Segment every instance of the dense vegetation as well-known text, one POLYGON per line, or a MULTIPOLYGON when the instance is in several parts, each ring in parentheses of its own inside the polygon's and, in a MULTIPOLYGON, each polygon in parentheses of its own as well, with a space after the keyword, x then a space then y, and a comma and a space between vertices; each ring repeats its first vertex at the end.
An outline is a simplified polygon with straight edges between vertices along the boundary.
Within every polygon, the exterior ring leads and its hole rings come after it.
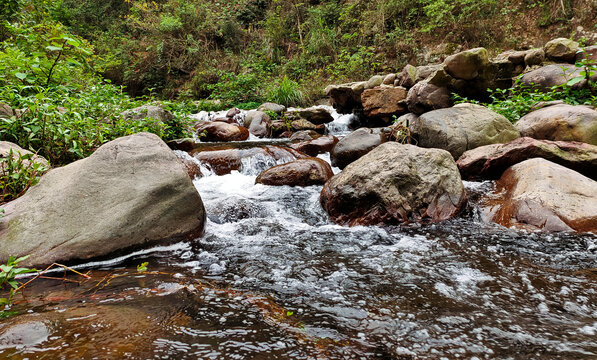
POLYGON ((483 0, 312 0, 303 2, 290 0, 108 0, 60 0, 52 3, 51 14, 72 32, 90 41, 98 56, 93 59, 92 67, 117 83, 126 85, 128 92, 134 95, 155 94, 170 98, 211 98, 227 101, 258 101, 284 96, 278 92, 302 90, 309 99, 317 98, 325 86, 331 82, 364 79, 377 72, 398 70, 408 62, 425 62, 441 56, 459 46, 469 47, 482 46, 494 49, 516 48, 539 45, 558 35, 569 37, 579 24, 592 28, 597 7, 593 0, 533 0, 511 1, 483 0))

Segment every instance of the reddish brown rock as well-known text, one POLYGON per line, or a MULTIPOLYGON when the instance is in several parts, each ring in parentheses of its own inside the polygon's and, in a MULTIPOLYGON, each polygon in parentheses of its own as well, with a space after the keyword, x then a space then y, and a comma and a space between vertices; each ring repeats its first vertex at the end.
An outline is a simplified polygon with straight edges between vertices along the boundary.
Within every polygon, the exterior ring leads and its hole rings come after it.
POLYGON ((323 185, 333 176, 333 172, 329 164, 323 160, 314 157, 299 159, 288 163, 275 166, 264 171, 256 178, 256 183, 279 186, 285 185, 294 186, 300 186, 323 185))
POLYGON ((532 158, 543 158, 571 169, 597 180, 597 146, 578 142, 571 142, 538 140, 527 137, 523 137, 505 144, 495 144, 483 146, 467 151, 458 159, 457 164, 464 180, 498 179, 506 169, 513 165, 532 158))
POLYGON ((406 112, 407 108, 404 100, 406 99, 407 93, 406 89, 401 87, 377 87, 375 88, 366 90, 361 94, 361 98, 365 115, 369 117, 389 117, 402 114, 406 112))
POLYGON ((202 141, 215 142, 244 141, 249 137, 249 133, 248 129, 244 127, 223 122, 216 121, 214 122, 200 122, 195 124, 195 128, 202 141))
POLYGON ((439 221, 451 218, 459 213, 466 203, 466 193, 453 157, 447 151, 438 149, 426 149, 411 145, 386 142, 346 167, 342 172, 336 175, 325 184, 320 196, 320 202, 333 221, 345 225, 366 225, 384 223, 394 223, 410 221, 439 221))
POLYGON ((485 198, 482 202, 482 216, 485 221, 494 222, 504 226, 530 230, 597 232, 597 182, 570 169, 541 158, 534 158, 515 165, 506 170, 496 184, 496 193, 485 198))
POLYGON ((291 161, 308 156, 290 148, 275 146, 263 146, 244 148, 221 146, 216 146, 210 149, 202 149, 191 153, 196 159, 205 164, 217 175, 223 175, 228 174, 234 170, 238 171, 242 170, 243 163, 243 159, 250 159, 258 156, 272 159, 276 161, 291 161))
POLYGON ((532 112, 522 117, 516 124, 516 128, 520 131, 521 135, 537 139, 541 139, 559 141, 577 141, 597 145, 597 111, 586 106, 579 105, 575 106, 566 104, 545 107, 532 112))
POLYGON ((315 139, 303 141, 290 145, 290 147, 296 150, 306 154, 310 156, 316 156, 323 153, 330 152, 334 147, 339 140, 334 136, 321 136, 315 139))
POLYGON ((203 176, 200 167, 197 163, 192 160, 188 158, 179 158, 183 164, 187 172, 187 173, 191 179, 199 178, 203 176))

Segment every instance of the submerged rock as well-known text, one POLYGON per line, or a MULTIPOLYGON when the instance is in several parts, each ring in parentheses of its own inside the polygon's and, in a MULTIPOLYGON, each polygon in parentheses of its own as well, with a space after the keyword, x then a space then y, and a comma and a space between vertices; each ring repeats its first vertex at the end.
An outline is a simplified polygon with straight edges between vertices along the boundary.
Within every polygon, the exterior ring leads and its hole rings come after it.
POLYGON ((516 124, 516 128, 520 131, 521 135, 538 139, 552 140, 557 141, 577 141, 597 145, 597 111, 589 107, 580 105, 576 106, 565 104, 559 104, 542 108, 532 112, 522 117, 516 124))
POLYGON ((570 169, 541 158, 534 158, 512 166, 505 172, 496 184, 496 195, 486 198, 482 203, 483 207, 482 216, 487 221, 495 222, 504 226, 530 230, 562 231, 597 232, 597 182, 570 169))
POLYGON ((481 146, 497 143, 505 143, 520 137, 519 133, 505 117, 479 105, 469 104, 459 104, 451 108, 436 110, 424 114, 410 122, 410 129, 414 137, 418 140, 417 144, 422 147, 443 149, 449 151, 456 160, 466 151, 481 146))
POLYGON ((23 196, 5 205, 5 215, 0 220, 0 262, 6 262, 9 256, 31 255, 26 264, 31 266, 90 259, 129 249, 154 245, 173 240, 192 239, 202 235, 205 219, 203 203, 184 167, 175 155, 160 138, 153 134, 141 133, 117 139, 105 144, 89 157, 50 171, 23 196))
POLYGON ((300 159, 288 163, 275 166, 265 170, 257 177, 255 182, 260 184, 282 186, 280 185, 299 186, 324 185, 333 175, 333 172, 330 166, 325 160, 313 157, 300 159))
POLYGON ((464 180, 498 179, 506 169, 513 165, 532 158, 543 158, 579 172, 597 181, 597 146, 576 142, 538 140, 527 137, 522 137, 505 144, 494 144, 480 147, 466 152, 456 161, 464 180))
POLYGON ((466 193, 453 157, 446 151, 438 149, 426 149, 411 145, 389 142, 381 145, 346 167, 341 173, 334 176, 324 187, 321 193, 320 202, 335 223, 351 226, 426 220, 439 221, 448 219, 459 213, 466 203, 466 193))
POLYGON ((346 136, 335 145, 330 154, 332 166, 342 169, 350 164, 381 144, 387 141, 387 137, 379 129, 361 128, 346 136))

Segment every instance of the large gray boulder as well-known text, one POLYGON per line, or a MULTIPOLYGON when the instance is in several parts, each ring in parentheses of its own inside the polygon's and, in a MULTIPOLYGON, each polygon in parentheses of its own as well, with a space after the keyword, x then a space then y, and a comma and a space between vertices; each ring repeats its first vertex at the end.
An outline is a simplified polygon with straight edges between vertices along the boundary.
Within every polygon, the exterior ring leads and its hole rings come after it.
POLYGON ((409 127, 419 146, 429 148, 439 148, 449 151, 456 160, 466 151, 481 146, 498 143, 506 143, 521 136, 516 129, 505 117, 479 105, 471 104, 459 104, 451 108, 437 110, 428 112, 413 120, 409 127))
POLYGON ((269 115, 262 111, 249 111, 246 115, 244 121, 244 127, 248 128, 249 132, 254 135, 261 138, 265 137, 269 135, 269 130, 271 123, 271 119, 269 115))
POLYGON ((597 182, 570 169, 541 158, 533 158, 517 164, 509 168, 496 183, 496 195, 492 194, 482 200, 482 218, 486 221, 495 222, 504 226, 530 230, 561 231, 597 232, 597 182))
POLYGON ((13 116, 14 114, 14 113, 11 107, 8 105, 4 103, 0 102, 0 118, 9 118, 13 116))
POLYGON ((560 104, 542 108, 532 112, 524 116, 516 123, 516 127, 520 132, 522 136, 540 139, 559 141, 576 141, 590 144, 597 145, 597 111, 586 106, 576 106, 565 104, 560 104))
POLYGON ((448 152, 438 149, 426 149, 411 145, 388 142, 381 145, 346 167, 342 172, 336 175, 325 184, 320 196, 320 202, 333 221, 345 225, 365 225, 383 223, 393 223, 409 221, 439 221, 451 218, 460 212, 466 203, 466 193, 454 160, 448 152))
POLYGON ((176 156, 160 138, 153 134, 140 133, 114 140, 102 146, 89 157, 50 171, 22 197, 4 205, 5 214, 0 220, 0 262, 6 262, 9 256, 31 255, 26 265, 40 266, 58 262, 82 261, 126 250, 159 244, 169 241, 197 238, 203 234, 205 215, 202 201, 184 167, 176 156))

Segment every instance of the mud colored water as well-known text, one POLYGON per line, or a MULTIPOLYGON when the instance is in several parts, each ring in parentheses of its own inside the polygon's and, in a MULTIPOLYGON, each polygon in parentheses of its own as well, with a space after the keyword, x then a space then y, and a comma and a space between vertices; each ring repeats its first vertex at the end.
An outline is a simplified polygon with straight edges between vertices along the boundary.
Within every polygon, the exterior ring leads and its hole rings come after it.
MULTIPOLYGON (((90 271, 91 279, 76 283, 41 278, 31 284, 6 313, 0 323, 0 358, 61 359, 90 358, 180 359, 591 359, 597 358, 597 236, 588 235, 524 233, 478 222, 473 201, 477 194, 492 190, 492 183, 466 183, 473 205, 462 218, 436 225, 393 227, 343 227, 332 224, 317 202, 321 187, 295 188, 254 185, 256 175, 274 160, 255 159, 244 164, 242 171, 223 176, 209 175, 194 182, 205 203, 209 219, 204 237, 193 242, 152 249, 108 261, 80 266, 79 271, 90 271), (137 273, 136 264, 149 261, 147 273, 137 273)), ((69 274, 68 279, 80 281, 80 277, 69 274)))

